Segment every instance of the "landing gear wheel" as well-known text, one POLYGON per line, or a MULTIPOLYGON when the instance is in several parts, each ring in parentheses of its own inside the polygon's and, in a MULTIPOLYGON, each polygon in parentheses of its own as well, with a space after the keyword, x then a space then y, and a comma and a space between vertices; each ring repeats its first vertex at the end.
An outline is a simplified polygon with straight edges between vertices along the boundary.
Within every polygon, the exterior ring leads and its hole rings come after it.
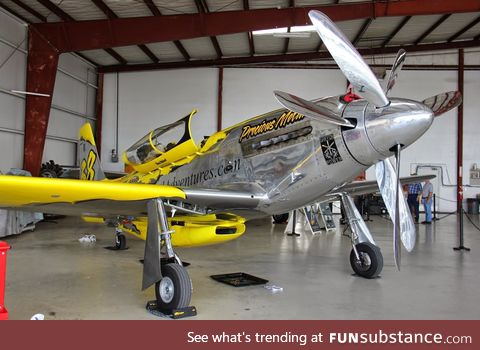
POLYGON ((289 213, 286 213, 282 214, 272 215, 273 220, 275 224, 280 224, 285 223, 287 222, 289 217, 289 213))
POLYGON ((356 249, 359 255, 360 260, 357 260, 355 252, 352 248, 350 255, 350 263, 352 268, 356 274, 362 277, 369 278, 369 279, 377 277, 381 272, 383 268, 383 256, 380 250, 380 248, 368 242, 364 242, 356 245, 356 249))
POLYGON ((115 249, 118 250, 125 250, 126 248, 126 238, 124 234, 117 234, 115 238, 115 249))
POLYGON ((192 291, 191 281, 185 268, 179 264, 173 263, 162 265, 162 274, 163 278, 155 284, 155 291, 157 303, 157 308, 161 311, 165 311, 169 312, 173 309, 183 308, 188 306, 190 302, 192 291))

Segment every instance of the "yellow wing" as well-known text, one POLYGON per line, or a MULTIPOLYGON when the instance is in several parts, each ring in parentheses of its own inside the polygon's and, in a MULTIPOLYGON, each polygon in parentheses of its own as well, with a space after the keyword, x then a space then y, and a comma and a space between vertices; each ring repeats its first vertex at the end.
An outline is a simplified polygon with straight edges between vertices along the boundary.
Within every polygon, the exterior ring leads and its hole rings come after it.
POLYGON ((73 215, 99 214, 104 215, 121 215, 142 216, 146 215, 146 204, 148 200, 155 198, 176 199, 181 200, 186 198, 185 192, 176 187, 150 184, 134 184, 109 181, 91 181, 68 179, 60 179, 12 176, 2 175, 0 179, 0 207, 7 208, 20 208, 24 210, 73 215))

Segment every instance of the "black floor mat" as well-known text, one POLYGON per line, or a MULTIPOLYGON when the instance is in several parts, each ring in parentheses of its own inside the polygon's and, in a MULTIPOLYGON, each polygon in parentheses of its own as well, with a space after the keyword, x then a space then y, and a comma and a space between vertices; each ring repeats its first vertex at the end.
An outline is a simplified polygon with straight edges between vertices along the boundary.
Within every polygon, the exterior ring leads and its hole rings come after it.
POLYGON ((246 273, 241 272, 232 273, 215 275, 209 276, 215 280, 221 283, 227 284, 236 287, 241 287, 255 285, 260 285, 268 283, 268 280, 263 279, 246 273))

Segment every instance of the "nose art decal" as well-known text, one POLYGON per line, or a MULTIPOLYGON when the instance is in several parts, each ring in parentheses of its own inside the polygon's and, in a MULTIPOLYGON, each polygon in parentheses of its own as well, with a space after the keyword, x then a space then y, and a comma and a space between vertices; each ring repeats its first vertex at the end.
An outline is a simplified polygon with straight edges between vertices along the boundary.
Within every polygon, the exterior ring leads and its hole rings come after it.
POLYGON ((329 165, 337 163, 342 161, 343 160, 339 152, 334 139, 333 135, 326 135, 320 139, 322 151, 327 164, 329 165))

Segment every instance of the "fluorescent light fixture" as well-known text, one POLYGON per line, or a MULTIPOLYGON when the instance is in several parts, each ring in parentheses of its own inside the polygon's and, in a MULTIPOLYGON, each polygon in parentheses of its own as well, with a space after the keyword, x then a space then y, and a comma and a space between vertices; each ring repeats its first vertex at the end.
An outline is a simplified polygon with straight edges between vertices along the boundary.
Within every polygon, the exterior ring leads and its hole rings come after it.
POLYGON ((291 27, 290 32, 313 32, 315 31, 315 27, 312 25, 309 25, 305 26, 295 26, 291 27))
POLYGON ((276 28, 261 30, 253 31, 252 34, 255 35, 271 35, 277 33, 286 33, 287 31, 287 27, 282 27, 284 28, 276 28))
POLYGON ((11 92, 21 94, 37 96, 46 97, 50 97, 50 95, 48 94, 39 93, 31 92, 16 90, 10 90, 11 92))
POLYGON ((308 38, 311 36, 311 32, 287 32, 283 33, 274 33, 273 35, 274 37, 287 38, 308 38))
POLYGON ((275 28, 263 30, 253 31, 253 35, 271 35, 275 37, 292 38, 308 38, 312 35, 310 34, 315 31, 314 25, 308 25, 306 26, 297 26, 291 27, 289 32, 287 27, 275 28))

